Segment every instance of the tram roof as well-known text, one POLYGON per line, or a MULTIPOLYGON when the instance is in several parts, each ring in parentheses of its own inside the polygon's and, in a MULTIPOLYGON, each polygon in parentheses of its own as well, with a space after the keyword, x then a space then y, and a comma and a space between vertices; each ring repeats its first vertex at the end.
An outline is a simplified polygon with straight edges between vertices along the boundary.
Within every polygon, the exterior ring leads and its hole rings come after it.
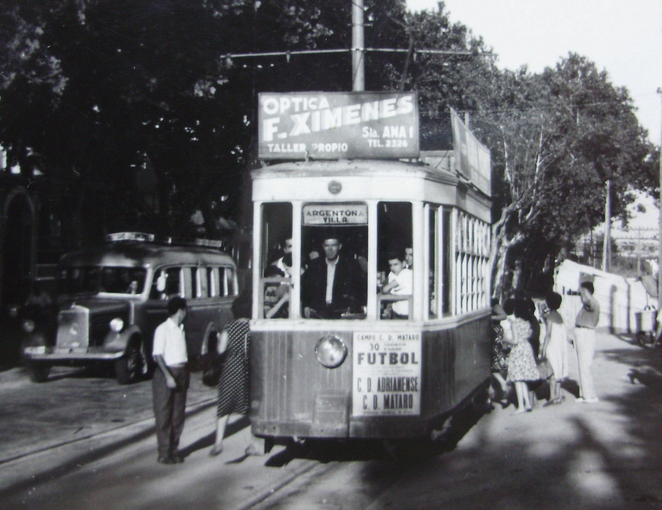
POLYGON ((410 177, 416 177, 454 186, 462 184, 477 190, 473 183, 456 173, 453 169, 453 151, 429 151, 421 153, 421 160, 389 160, 367 159, 290 161, 266 166, 252 171, 252 179, 304 177, 330 177, 345 176, 388 175, 401 174, 410 177))

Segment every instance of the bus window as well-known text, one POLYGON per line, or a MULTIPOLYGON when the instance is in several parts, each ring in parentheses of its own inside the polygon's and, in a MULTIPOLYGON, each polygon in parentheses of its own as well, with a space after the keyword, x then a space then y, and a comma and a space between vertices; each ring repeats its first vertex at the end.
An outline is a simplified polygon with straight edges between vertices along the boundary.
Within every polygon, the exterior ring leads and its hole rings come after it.
POLYGON ((181 278, 180 279, 181 268, 177 267, 168 268, 165 272, 166 281, 165 284, 165 294, 169 297, 182 295, 181 278))
POLYGON ((220 295, 219 288, 219 284, 218 267, 210 267, 212 268, 207 268, 206 273, 207 284, 209 291, 209 297, 216 297, 220 295))
POLYGON ((233 296, 237 294, 235 274, 234 270, 230 267, 226 267, 225 270, 226 287, 227 291, 226 295, 233 296))
POLYGON ((208 268, 199 268, 199 282, 200 286, 199 295, 200 298, 206 298, 210 297, 209 291, 208 268))
POLYGON ((358 319, 365 318, 367 297, 367 275, 363 268, 367 268, 368 238, 368 214, 367 205, 363 203, 349 203, 343 204, 326 203, 322 204, 305 204, 303 208, 301 250, 302 267, 304 271, 302 275, 301 295, 302 315, 307 318, 339 319, 337 318, 358 319))
POLYGON ((197 268, 193 267, 188 267, 184 269, 184 297, 188 299, 199 297, 197 295, 197 287, 196 283, 197 277, 197 268))
POLYGON ((412 208, 411 203, 399 202, 379 202, 378 207, 378 260, 377 266, 379 273, 378 280, 380 284, 379 307, 379 317, 386 319, 409 319, 413 290, 413 279, 412 264, 408 264, 405 250, 412 247, 412 208))

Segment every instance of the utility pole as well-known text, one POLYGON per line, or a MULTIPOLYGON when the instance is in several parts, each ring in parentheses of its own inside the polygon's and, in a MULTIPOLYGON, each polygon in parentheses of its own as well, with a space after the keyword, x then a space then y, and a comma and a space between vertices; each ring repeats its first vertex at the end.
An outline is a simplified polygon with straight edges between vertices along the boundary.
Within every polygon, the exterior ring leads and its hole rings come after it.
POLYGON ((610 201, 611 183, 609 178, 606 183, 606 193, 605 216, 605 228, 603 248, 603 258, 602 271, 608 272, 610 268, 610 255, 611 225, 611 206, 610 201))
MULTIPOLYGON (((658 203, 659 212, 658 245, 658 311, 660 308, 660 304, 662 301, 662 143, 660 149, 660 166, 659 170, 660 176, 659 191, 660 195, 658 203)), ((658 94, 662 94, 662 89, 658 88, 657 90, 658 94)))
POLYGON ((364 0, 352 0, 352 91, 365 91, 365 61, 364 24, 364 0))

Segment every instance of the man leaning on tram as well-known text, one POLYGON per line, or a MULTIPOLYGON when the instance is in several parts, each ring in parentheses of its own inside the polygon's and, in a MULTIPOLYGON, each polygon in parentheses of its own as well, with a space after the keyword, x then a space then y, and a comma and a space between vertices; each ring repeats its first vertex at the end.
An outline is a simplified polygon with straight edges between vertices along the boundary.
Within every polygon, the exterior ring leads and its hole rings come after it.
POLYGON ((312 261, 302 277, 302 302, 305 318, 339 319, 343 313, 361 313, 365 305, 367 289, 365 275, 356 260, 341 253, 342 245, 339 238, 334 234, 329 234, 322 243, 324 257, 317 258, 312 261))

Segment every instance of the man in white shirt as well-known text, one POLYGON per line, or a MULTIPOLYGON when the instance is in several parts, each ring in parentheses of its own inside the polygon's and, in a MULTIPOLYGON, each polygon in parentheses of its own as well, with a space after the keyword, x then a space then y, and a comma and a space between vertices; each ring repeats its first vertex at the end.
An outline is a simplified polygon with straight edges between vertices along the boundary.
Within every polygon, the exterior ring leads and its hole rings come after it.
POLYGON ((155 329, 153 348, 153 356, 157 366, 153 379, 153 401, 155 416, 158 447, 158 462, 164 464, 173 464, 183 462, 183 458, 178 451, 179 440, 184 426, 186 401, 190 375, 187 366, 188 359, 186 342, 183 324, 187 311, 186 299, 179 297, 174 297, 167 303, 169 318, 155 329))
MULTIPOLYGON (((404 267, 404 257, 392 253, 389 257, 389 266, 391 270, 388 276, 388 283, 382 289, 383 294, 403 295, 411 296, 413 289, 413 274, 412 270, 404 267)), ((409 300, 394 301, 392 307, 393 313, 395 318, 408 318, 409 314, 409 300)))

